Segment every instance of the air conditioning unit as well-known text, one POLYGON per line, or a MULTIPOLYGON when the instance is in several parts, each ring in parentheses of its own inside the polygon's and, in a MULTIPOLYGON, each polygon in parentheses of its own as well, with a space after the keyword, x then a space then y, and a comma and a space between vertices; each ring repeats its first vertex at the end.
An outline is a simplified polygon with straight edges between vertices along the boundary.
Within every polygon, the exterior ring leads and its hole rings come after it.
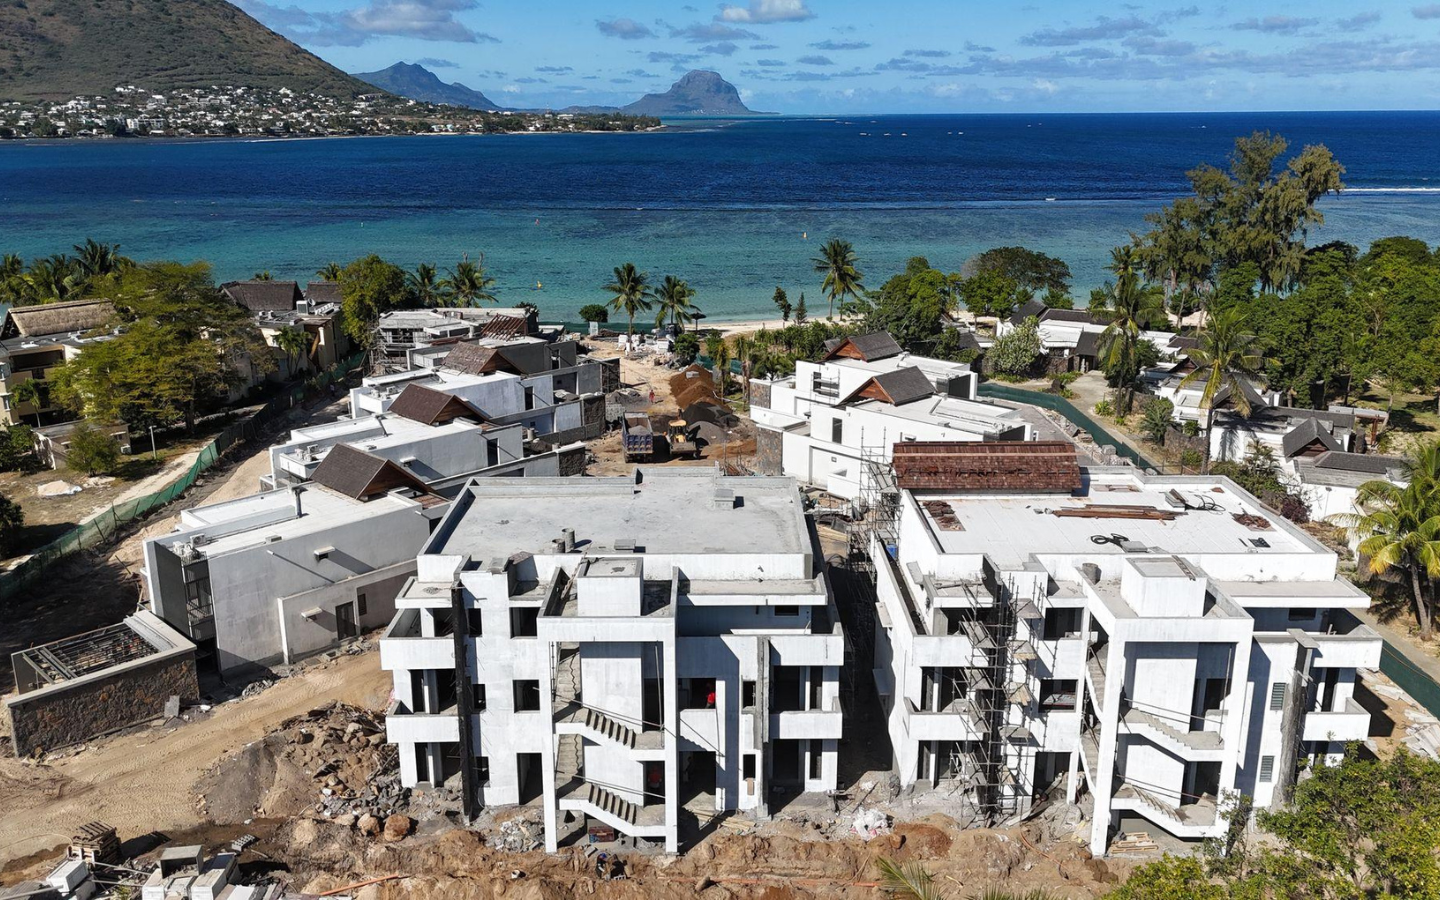
POLYGON ((203 533, 199 533, 192 536, 190 543, 194 546, 198 547, 207 545, 210 542, 208 537, 203 533))

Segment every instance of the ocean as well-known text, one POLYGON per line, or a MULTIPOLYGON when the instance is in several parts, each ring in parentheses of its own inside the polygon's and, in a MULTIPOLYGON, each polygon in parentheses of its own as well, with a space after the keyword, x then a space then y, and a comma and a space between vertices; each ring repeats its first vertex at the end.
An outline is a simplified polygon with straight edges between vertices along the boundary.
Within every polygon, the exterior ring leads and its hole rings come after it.
POLYGON ((660 133, 417 137, 299 140, 0 142, 0 251, 31 257, 65 250, 87 238, 116 243, 137 259, 208 259, 222 280, 260 272, 305 281, 323 264, 374 252, 408 268, 424 260, 443 267, 483 254, 502 303, 535 302, 547 320, 572 320, 581 304, 604 301, 611 268, 629 260, 658 280, 667 273, 686 278, 697 291, 697 303, 713 321, 774 316, 770 297, 777 284, 815 311, 825 306, 809 261, 827 237, 842 236, 855 245, 868 286, 877 287, 915 254, 950 272, 989 246, 1019 244, 1064 258, 1072 269, 1077 299, 1105 280, 1109 249, 1145 225, 1143 216, 1186 190, 1185 171, 1203 161, 1223 166, 1234 137, 1264 128, 1286 136, 1293 147, 1324 142, 1347 168, 1347 193, 1322 202, 1327 223, 1311 232, 1311 241, 1347 240, 1359 244, 1396 233, 1440 243, 1440 112, 1358 113, 863 116, 686 122, 660 133))

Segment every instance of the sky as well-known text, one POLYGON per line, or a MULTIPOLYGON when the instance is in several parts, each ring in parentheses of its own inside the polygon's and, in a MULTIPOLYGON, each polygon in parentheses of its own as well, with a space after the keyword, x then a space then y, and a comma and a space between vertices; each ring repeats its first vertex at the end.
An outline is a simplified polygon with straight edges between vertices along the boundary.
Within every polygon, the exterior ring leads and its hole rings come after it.
POLYGON ((1102 3, 1085 0, 1015 3, 960 0, 739 0, 719 4, 605 0, 235 0, 242 10, 350 73, 380 69, 398 61, 421 63, 447 82, 460 82, 507 106, 534 108, 626 103, 647 92, 662 91, 688 69, 711 69, 735 85, 750 108, 781 113, 1210 111, 1440 108, 1440 2, 1286 2, 1261 0, 1223 5, 1177 2, 1102 3))

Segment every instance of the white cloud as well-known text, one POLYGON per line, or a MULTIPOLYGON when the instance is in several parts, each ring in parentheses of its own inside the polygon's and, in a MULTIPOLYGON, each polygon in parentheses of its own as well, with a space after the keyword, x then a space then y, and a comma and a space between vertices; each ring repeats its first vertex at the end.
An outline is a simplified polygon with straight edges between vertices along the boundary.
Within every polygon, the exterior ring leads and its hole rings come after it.
POLYGON ((723 6, 719 17, 722 21, 759 24, 800 21, 814 18, 815 14, 806 6, 805 0, 750 0, 749 6, 723 6))

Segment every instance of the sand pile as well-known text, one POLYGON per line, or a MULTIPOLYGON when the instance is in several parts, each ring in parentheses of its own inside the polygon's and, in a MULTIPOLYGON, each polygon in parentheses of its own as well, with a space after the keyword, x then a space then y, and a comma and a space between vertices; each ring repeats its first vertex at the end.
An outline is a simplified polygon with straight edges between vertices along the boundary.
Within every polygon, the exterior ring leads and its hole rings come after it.
POLYGON ((717 405, 720 401, 715 392, 715 385, 712 373, 699 365, 693 364, 671 378, 669 383, 674 402, 677 409, 683 410, 698 402, 706 402, 717 405))

